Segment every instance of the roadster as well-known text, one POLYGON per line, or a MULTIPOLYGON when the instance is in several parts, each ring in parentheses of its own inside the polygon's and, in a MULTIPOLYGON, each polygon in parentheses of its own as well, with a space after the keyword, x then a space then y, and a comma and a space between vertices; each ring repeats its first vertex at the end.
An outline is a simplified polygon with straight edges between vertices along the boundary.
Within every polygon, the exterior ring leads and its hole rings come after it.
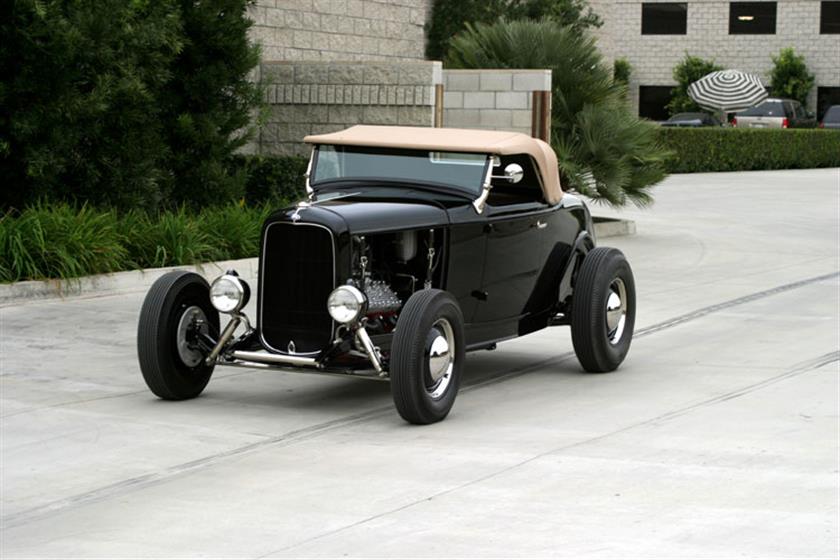
POLYGON ((217 365, 337 375, 389 381, 396 410, 408 423, 427 424, 443 420, 453 406, 465 368, 465 352, 495 348, 497 343, 553 326, 570 325, 573 348, 584 371, 612 372, 624 361, 632 339, 635 314, 634 278, 627 260, 618 249, 596 247, 591 216, 581 199, 561 189, 556 156, 547 143, 520 133, 419 127, 355 126, 339 132, 305 137, 313 149, 305 177, 306 199, 269 215, 262 228, 254 323, 243 311, 253 291, 233 269, 209 283, 200 275, 187 271, 171 271, 152 284, 143 304, 138 326, 138 355, 143 377, 154 395, 169 400, 193 399, 203 391, 217 365))

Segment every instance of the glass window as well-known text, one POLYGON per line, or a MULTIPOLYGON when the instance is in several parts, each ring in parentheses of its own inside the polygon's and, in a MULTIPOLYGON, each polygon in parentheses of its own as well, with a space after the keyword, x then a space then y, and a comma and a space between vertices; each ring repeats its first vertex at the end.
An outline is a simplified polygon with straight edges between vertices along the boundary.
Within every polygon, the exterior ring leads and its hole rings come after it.
POLYGON ((642 4, 642 28, 641 33, 644 35, 682 35, 686 34, 687 26, 687 3, 650 3, 646 2, 642 4))
POLYGON ((482 154, 371 148, 367 147, 321 145, 318 149, 311 182, 313 186, 341 180, 406 182, 459 189, 475 195, 479 194, 485 175, 488 158, 487 154, 482 154))
POLYGON ((673 86, 639 86, 639 116, 645 118, 658 121, 662 121, 667 120, 669 116, 666 106, 669 103, 673 86))
POLYGON ((777 2, 730 2, 729 34, 776 34, 776 18, 777 2))
POLYGON ((820 29, 820 34, 840 34, 840 1, 822 1, 821 4, 820 29))
POLYGON ((785 109, 784 103, 781 101, 765 101, 759 105, 738 113, 738 116, 769 116, 780 117, 789 116, 785 109))
POLYGON ((817 114, 818 118, 822 116, 829 107, 835 105, 840 105, 840 87, 824 87, 818 87, 817 92, 817 114))

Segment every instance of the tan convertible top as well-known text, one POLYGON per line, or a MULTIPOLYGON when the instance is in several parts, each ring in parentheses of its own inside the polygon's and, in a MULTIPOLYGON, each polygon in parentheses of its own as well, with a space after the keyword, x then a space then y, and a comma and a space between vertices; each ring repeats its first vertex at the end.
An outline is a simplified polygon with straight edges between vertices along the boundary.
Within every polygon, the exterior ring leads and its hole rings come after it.
POLYGON ((541 176, 544 196, 548 203, 557 204, 563 195, 559 179, 557 158, 554 152, 547 143, 521 133, 485 130, 446 128, 357 125, 344 130, 327 134, 305 136, 304 142, 311 144, 341 145, 474 153, 483 153, 497 155, 529 154, 534 160, 541 176))

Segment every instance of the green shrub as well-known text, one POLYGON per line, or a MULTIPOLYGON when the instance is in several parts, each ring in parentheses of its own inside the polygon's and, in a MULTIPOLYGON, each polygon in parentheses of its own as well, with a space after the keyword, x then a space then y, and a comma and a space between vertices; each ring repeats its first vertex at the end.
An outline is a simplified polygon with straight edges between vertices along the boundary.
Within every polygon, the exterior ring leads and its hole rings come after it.
POLYGON ((674 152, 668 163, 669 171, 676 173, 834 167, 840 167, 840 132, 820 129, 767 129, 705 128, 691 129, 663 128, 658 132, 662 143, 674 152))
POLYGON ((491 25, 479 24, 454 38, 447 59, 451 68, 546 68, 552 70, 552 145, 558 156, 563 184, 573 187, 582 193, 615 205, 622 205, 629 201, 642 205, 650 201, 648 188, 665 177, 664 160, 667 154, 657 145, 656 126, 632 116, 624 99, 625 87, 613 81, 612 71, 605 66, 592 37, 571 27, 564 27, 550 21, 504 21, 491 25))
POLYGON ((214 257, 219 260, 237 259, 256 256, 259 252, 261 229, 264 221, 275 207, 274 205, 264 204, 252 207, 232 204, 223 207, 207 209, 201 212, 199 219, 201 230, 207 233, 209 243, 214 249, 214 257))
POLYGON ((86 206, 77 209, 67 204, 49 205, 39 202, 17 215, 7 214, 0 219, 0 280, 5 282, 36 278, 69 278, 118 270, 126 260, 128 253, 122 243, 123 237, 116 213, 112 211, 98 211, 86 206))
POLYGON ((793 48, 783 48, 778 55, 771 57, 774 65, 770 73, 770 87, 772 96, 798 100, 804 108, 807 104, 807 99, 815 83, 815 76, 809 72, 803 56, 796 54, 793 48))
POLYGON ((689 97, 687 90, 690 84, 712 72, 724 69, 713 61, 706 60, 686 53, 684 58, 673 68, 673 77, 677 84, 672 90, 671 99, 667 106, 670 116, 683 112, 696 112, 704 110, 689 97))
POLYGON ((139 269, 149 267, 156 268, 214 260, 221 256, 211 242, 211 236, 202 226, 201 221, 193 214, 182 207, 175 211, 150 214, 140 211, 131 211, 121 218, 121 223, 124 233, 124 243, 128 252, 129 262, 139 269))
POLYGON ((154 268, 258 256, 261 226, 270 212, 280 206, 280 202, 247 206, 239 202, 205 209, 198 213, 183 207, 177 210, 152 213, 141 210, 132 210, 121 214, 114 210, 100 210, 85 206, 78 208, 66 203, 50 204, 39 202, 19 212, 10 212, 0 217, 0 282, 57 278, 67 279, 87 275, 139 268, 154 268))
POLYGON ((299 199, 305 196, 305 174, 308 162, 307 158, 292 156, 283 157, 273 156, 236 156, 232 161, 232 167, 244 173, 246 177, 245 190, 246 201, 251 204, 266 202, 285 202, 299 199))
POLYGON ((526 19, 535 20, 547 19, 559 24, 571 26, 578 32, 590 27, 600 27, 603 23, 599 16, 593 12, 585 0, 434 0, 430 22, 427 27, 427 37, 426 58, 434 60, 442 60, 447 53, 452 37, 465 30, 468 24, 481 23, 494 23, 500 19, 513 20, 526 19))
POLYGON ((247 31, 251 24, 244 11, 251 0, 157 0, 70 2, 63 0, 18 0, 4 3, 0 19, 0 72, 3 76, 0 91, 0 169, 0 208, 9 209, 42 198, 156 210, 162 207, 232 200, 243 196, 244 176, 231 173, 225 162, 245 140, 252 111, 260 95, 257 87, 246 78, 258 61, 258 50, 248 42, 247 31))
POLYGON ((0 89, 0 139, 4 149, 0 159, 0 200, 4 209, 43 197, 70 200, 96 200, 127 206, 154 204, 166 196, 161 185, 165 175, 156 162, 168 148, 161 140, 159 97, 166 83, 173 78, 171 65, 182 47, 181 27, 171 2, 127 2, 120 0, 69 3, 56 0, 21 0, 10 3, 11 10, 0 19, 0 71, 4 77, 0 89))

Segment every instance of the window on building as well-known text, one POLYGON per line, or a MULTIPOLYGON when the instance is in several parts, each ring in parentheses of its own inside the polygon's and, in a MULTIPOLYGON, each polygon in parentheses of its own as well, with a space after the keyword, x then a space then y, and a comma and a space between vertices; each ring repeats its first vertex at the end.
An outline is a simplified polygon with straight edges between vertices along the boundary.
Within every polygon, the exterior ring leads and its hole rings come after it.
POLYGON ((687 26, 687 3, 650 3, 646 2, 642 4, 642 24, 641 33, 644 35, 682 35, 686 34, 687 26))
POLYGON ((668 119, 669 115, 666 106, 669 102, 671 98, 671 91, 674 86, 639 86, 639 116, 645 118, 658 121, 663 121, 668 119))
POLYGON ((818 119, 822 119, 827 109, 833 105, 840 105, 840 87, 818 87, 817 92, 817 112, 816 114, 818 119))
POLYGON ((777 2, 730 2, 729 34, 776 34, 776 24, 777 2))
POLYGON ((821 4, 820 29, 820 34, 840 34, 840 1, 822 1, 821 4))

